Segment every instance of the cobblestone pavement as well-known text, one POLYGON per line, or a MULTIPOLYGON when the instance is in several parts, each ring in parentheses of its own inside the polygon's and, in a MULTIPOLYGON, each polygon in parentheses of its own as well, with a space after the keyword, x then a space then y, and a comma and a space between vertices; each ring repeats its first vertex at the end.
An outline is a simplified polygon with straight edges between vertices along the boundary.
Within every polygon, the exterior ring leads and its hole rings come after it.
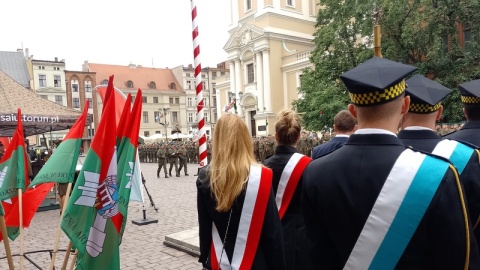
MULTIPOLYGON (((196 198, 195 175, 199 166, 195 164, 188 164, 189 176, 184 176, 178 177, 172 172, 173 177, 165 179, 162 171, 161 178, 156 177, 157 164, 151 163, 142 163, 141 168, 147 181, 146 185, 158 209, 158 213, 150 206, 150 202, 145 192, 145 203, 147 211, 147 218, 157 219, 158 223, 141 226, 134 225, 131 221, 142 219, 142 205, 138 202, 131 202, 129 208, 128 221, 120 251, 121 269, 200 269, 201 265, 197 262, 197 258, 163 245, 165 235, 189 229, 198 226, 196 208, 196 198)), ((60 220, 59 210, 49 210, 51 211, 38 212, 29 227, 24 230, 24 253, 42 250, 52 250, 56 231, 60 220)), ((50 262, 50 256, 48 252, 26 254, 28 257, 43 269, 48 269, 50 262)), ((56 261, 56 269, 60 269, 66 252, 59 252, 56 261)), ((13 254, 19 254, 19 238, 14 242, 10 242, 13 254)), ((60 249, 66 249, 69 239, 62 233, 60 244, 60 249)), ((3 258, 0 262, 0 269, 8 269, 7 260, 3 258)), ((0 245, 0 257, 6 256, 2 241, 0 245)), ((38 269, 26 260, 25 269, 38 269)), ((19 269, 19 257, 14 257, 15 269, 19 269)))

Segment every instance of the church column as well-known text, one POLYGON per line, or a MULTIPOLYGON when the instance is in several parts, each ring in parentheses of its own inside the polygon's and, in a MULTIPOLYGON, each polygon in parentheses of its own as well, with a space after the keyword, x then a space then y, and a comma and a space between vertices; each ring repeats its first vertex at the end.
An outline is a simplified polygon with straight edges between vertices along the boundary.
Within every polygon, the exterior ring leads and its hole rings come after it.
POLYGON ((263 64, 263 70, 264 90, 264 105, 266 112, 272 112, 272 99, 271 95, 270 76, 270 69, 269 56, 269 52, 268 50, 264 50, 263 52, 262 50, 263 64))
POLYGON ((264 113, 264 87, 263 72, 263 68, 262 57, 261 52, 257 52, 255 53, 256 59, 256 77, 257 83, 256 81, 257 87, 257 106, 260 113, 264 113))
POLYGON ((236 85, 235 90, 235 98, 237 102, 236 104, 237 106, 237 112, 239 116, 242 116, 242 111, 239 100, 239 96, 238 93, 243 91, 241 73, 241 64, 239 59, 236 59, 235 62, 235 81, 236 85))
POLYGON ((230 79, 230 88, 227 92, 226 95, 227 103, 226 101, 227 106, 231 102, 228 94, 228 91, 231 92, 235 93, 236 92, 235 89, 236 85, 235 76, 235 65, 233 60, 231 60, 229 65, 230 69, 229 71, 230 79))

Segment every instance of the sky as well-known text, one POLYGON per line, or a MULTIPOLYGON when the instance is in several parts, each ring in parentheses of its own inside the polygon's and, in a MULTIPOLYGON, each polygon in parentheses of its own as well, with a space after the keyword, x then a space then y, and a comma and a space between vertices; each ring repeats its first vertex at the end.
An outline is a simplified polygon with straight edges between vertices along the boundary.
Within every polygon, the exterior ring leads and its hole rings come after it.
MULTIPOLYGON (((2 29, 0 37, 0 51, 15 51, 20 48, 27 49, 34 59, 43 60, 65 59, 67 70, 80 71, 85 59, 90 63, 121 65, 137 64, 145 67, 170 68, 182 65, 194 64, 192 39, 191 0, 85 0, 78 1, 64 0, 2 0, 0 22, 2 29)), ((199 32, 201 67, 216 67, 216 64, 226 60, 227 55, 223 48, 229 38, 230 13, 227 0, 196 0, 199 32)))

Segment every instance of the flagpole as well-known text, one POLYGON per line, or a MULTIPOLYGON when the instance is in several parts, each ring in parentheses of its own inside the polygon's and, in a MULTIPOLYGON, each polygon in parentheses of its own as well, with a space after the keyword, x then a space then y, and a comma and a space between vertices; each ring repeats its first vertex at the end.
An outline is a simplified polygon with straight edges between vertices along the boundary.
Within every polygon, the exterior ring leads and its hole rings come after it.
POLYGON ((67 249, 64 261, 63 260, 63 264, 61 270, 66 270, 68 263, 69 258, 73 244, 70 240, 68 247, 67 248, 67 249))
POLYGON ((73 183, 69 182, 67 188, 67 189, 64 200, 63 205, 61 212, 60 221, 57 231, 55 240, 54 244, 54 248, 52 253, 52 257, 49 269, 52 270, 54 269, 54 264, 56 259, 56 255, 58 252, 59 244, 61 233, 61 222, 62 222, 65 211, 71 190, 72 184, 73 183))
POLYGON ((72 260, 69 270, 73 270, 76 262, 78 253, 78 249, 76 249, 72 257, 72 260))
POLYGON ((5 217, 3 216, 1 216, 0 223, 0 227, 3 238, 5 250, 8 262, 9 268, 11 270, 13 270, 14 269, 13 260, 10 248, 7 230, 6 228, 5 217))
POLYGON ((19 215, 19 227, 20 247, 20 269, 23 270, 24 268, 24 263, 23 236, 23 214, 22 195, 22 188, 18 189, 18 195, 19 215))

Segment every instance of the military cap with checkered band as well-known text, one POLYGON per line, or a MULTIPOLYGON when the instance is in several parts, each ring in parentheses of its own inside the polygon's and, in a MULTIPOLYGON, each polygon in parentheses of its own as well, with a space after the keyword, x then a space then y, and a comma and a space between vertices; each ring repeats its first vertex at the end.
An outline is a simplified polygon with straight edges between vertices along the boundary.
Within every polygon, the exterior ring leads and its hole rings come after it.
POLYGON ((459 85, 460 92, 461 96, 461 99, 462 103, 467 104, 480 104, 480 80, 472 80, 474 81, 467 82, 459 85))
POLYGON ((426 114, 434 112, 438 110, 441 105, 441 101, 447 97, 452 91, 452 90, 440 84, 421 75, 415 75, 406 81, 407 86, 406 90, 406 94, 410 96, 411 100, 409 112, 413 113, 422 114, 426 114))
POLYGON ((405 79, 408 75, 415 71, 416 67, 381 58, 375 57, 368 60, 354 68, 344 73, 340 76, 346 87, 349 93, 352 103, 359 106, 373 106, 385 103, 395 99, 401 95, 404 91, 406 86, 405 79))

